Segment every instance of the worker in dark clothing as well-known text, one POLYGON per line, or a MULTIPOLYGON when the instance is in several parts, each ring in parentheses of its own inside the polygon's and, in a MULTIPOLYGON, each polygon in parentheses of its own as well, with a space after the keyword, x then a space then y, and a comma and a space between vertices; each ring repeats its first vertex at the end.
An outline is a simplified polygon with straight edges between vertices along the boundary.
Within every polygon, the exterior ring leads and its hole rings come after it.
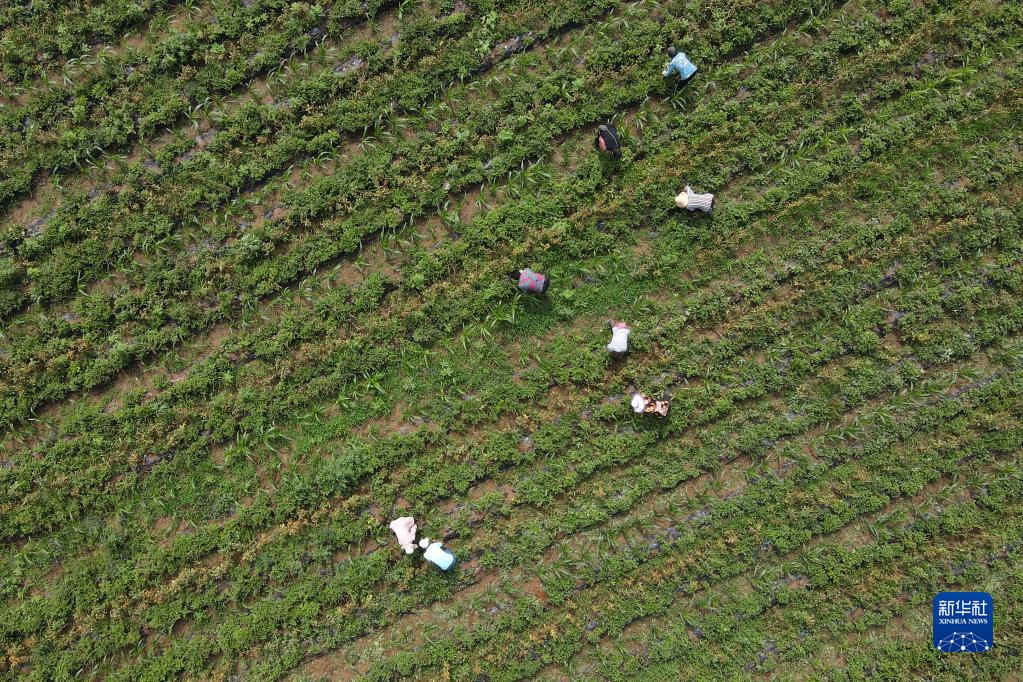
POLYGON ((617 130, 614 126, 609 123, 598 126, 597 135, 595 141, 595 148, 599 151, 618 158, 622 155, 620 140, 617 130))

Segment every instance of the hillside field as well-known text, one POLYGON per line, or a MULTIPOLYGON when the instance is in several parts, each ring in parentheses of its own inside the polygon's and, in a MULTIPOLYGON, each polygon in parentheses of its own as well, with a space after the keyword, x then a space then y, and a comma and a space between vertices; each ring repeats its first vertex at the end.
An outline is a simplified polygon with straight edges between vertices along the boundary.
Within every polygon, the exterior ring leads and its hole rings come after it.
POLYGON ((510 680, 1023 680, 1023 4, 998 0, 345 0, 8 0, 0 15, 0 680, 448 680, 490 682, 510 680), (988 591, 994 600, 994 647, 983 653, 940 653, 932 644, 932 598, 941 591, 988 591), (387 524, 407 515, 458 559, 448 572, 402 550, 387 524), (700 68, 689 83, 661 75, 674 44, 700 68), (528 267, 551 278, 544 295, 520 293, 507 272, 528 267), (710 213, 678 209, 673 201, 685 185, 717 197, 710 213), (596 127, 611 122, 622 136, 620 159, 595 150, 596 127), (667 418, 632 411, 633 392, 672 400, 667 418), (631 325, 628 354, 608 353, 612 319, 631 325))

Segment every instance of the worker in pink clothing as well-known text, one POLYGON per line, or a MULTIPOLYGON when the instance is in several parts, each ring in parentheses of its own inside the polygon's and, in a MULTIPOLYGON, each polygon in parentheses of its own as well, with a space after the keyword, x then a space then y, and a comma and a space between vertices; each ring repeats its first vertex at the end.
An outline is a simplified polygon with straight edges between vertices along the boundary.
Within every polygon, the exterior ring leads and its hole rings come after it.
POLYGON ((394 532, 396 538, 406 554, 412 554, 415 550, 415 542, 417 527, 413 517, 401 517, 394 520, 389 524, 390 529, 394 532))
MULTIPOLYGON (((416 535, 418 528, 413 516, 400 517, 392 521, 389 526, 394 533, 399 544, 407 554, 413 554, 416 548, 416 535)), ((432 541, 428 538, 422 538, 417 545, 424 550, 423 557, 444 571, 449 570, 454 564, 456 560, 454 555, 444 547, 440 541, 432 541)))
POLYGON ((528 268, 520 270, 515 270, 508 272, 508 278, 515 282, 520 290, 527 293, 542 294, 547 291, 549 284, 549 278, 528 268))

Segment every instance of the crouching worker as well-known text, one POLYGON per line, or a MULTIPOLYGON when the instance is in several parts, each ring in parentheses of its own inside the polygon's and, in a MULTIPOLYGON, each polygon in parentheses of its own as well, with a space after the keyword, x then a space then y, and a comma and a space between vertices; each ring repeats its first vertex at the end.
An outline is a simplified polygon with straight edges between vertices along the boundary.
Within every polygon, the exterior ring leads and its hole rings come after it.
POLYGON ((430 542, 430 538, 424 538, 419 542, 419 546, 424 549, 424 558, 437 566, 441 569, 446 571, 450 569, 455 562, 455 558, 453 554, 444 549, 441 542, 430 542))
POLYGON ((675 47, 669 47, 667 51, 670 60, 662 73, 664 77, 677 73, 682 84, 686 83, 694 76, 698 69, 688 58, 683 52, 678 52, 675 47))
POLYGON ((636 414, 647 413, 656 414, 663 418, 667 416, 670 408, 670 400, 654 400, 644 394, 638 392, 633 394, 632 398, 631 405, 636 414))
POLYGON ((683 190, 675 198, 675 204, 680 208, 684 208, 690 211, 697 211, 710 212, 714 206, 715 195, 711 193, 704 193, 700 194, 693 192, 690 186, 686 185, 683 190))
POLYGON ((616 128, 610 124, 599 125, 594 145, 596 149, 601 152, 612 156, 618 158, 622 156, 620 141, 616 128))
POLYGON ((628 339, 631 329, 626 323, 617 321, 611 321, 612 337, 611 341, 605 346, 613 355, 621 355, 627 352, 628 348, 628 339))
POLYGON ((525 269, 509 271, 508 278, 515 282, 520 290, 527 293, 542 294, 547 291, 549 284, 549 278, 528 268, 525 269))
POLYGON ((401 517, 392 521, 389 525, 390 529, 394 532, 399 544, 407 554, 412 554, 415 550, 415 542, 417 527, 413 517, 401 517))

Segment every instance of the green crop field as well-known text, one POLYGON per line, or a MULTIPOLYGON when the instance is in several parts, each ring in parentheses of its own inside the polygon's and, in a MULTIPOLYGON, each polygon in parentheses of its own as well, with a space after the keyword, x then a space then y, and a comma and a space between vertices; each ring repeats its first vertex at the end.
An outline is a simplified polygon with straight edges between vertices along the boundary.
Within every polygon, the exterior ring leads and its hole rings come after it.
POLYGON ((1023 680, 1023 4, 998 0, 400 0, 7 0, 0 12, 0 680, 698 680, 753 679, 1023 680), (939 591, 987 591, 995 602, 995 646, 985 653, 943 654, 932 645, 931 601, 939 591), (402 550, 387 524, 406 515, 458 557, 448 572, 402 550), (670 44, 686 52, 700 70, 686 85, 662 76, 670 44), (551 277, 545 295, 521 294, 506 273, 528 267, 551 277), (686 185, 717 196, 711 213, 677 209, 673 198, 686 185), (611 121, 622 135, 620 159, 594 150, 595 128, 611 121), (634 391, 673 401, 667 419, 632 411, 634 391), (610 319, 631 325, 629 354, 612 356, 610 319))

